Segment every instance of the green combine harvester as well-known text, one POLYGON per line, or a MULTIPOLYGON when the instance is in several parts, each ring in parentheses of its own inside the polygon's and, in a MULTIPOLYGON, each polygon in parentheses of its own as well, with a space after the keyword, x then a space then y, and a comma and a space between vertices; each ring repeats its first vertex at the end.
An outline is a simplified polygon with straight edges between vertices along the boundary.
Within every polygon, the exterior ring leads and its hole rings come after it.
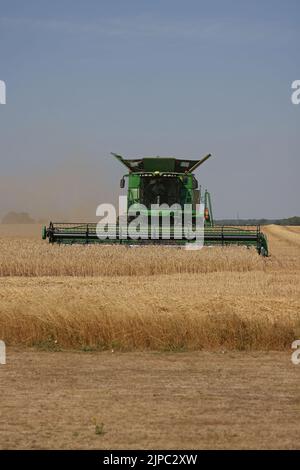
POLYGON ((113 224, 107 224, 107 231, 116 235, 112 238, 100 238, 97 229, 97 223, 58 223, 50 222, 49 227, 43 227, 43 239, 49 239, 49 243, 70 244, 118 244, 130 246, 157 245, 167 245, 184 246, 194 242, 178 222, 185 214, 185 208, 189 207, 189 219, 191 223, 191 231, 195 228, 199 219, 204 217, 203 243, 207 246, 243 245, 249 247, 254 246, 262 256, 268 256, 268 245, 266 236, 260 231, 260 226, 254 229, 246 228, 219 226, 214 225, 210 193, 202 189, 194 175, 194 171, 209 158, 210 154, 199 160, 180 159, 169 157, 146 157, 135 159, 124 159, 121 155, 111 154, 116 158, 127 168, 128 172, 121 180, 120 187, 125 188, 125 178, 128 178, 126 223, 130 224, 134 218, 131 214, 129 208, 141 204, 143 208, 140 212, 148 223, 140 229, 138 238, 132 239, 124 234, 120 218, 113 224), (161 222, 165 217, 169 217, 170 226, 167 231, 161 222), (156 227, 154 231, 150 223, 156 219, 156 227), (202 206, 202 214, 198 211, 202 206))

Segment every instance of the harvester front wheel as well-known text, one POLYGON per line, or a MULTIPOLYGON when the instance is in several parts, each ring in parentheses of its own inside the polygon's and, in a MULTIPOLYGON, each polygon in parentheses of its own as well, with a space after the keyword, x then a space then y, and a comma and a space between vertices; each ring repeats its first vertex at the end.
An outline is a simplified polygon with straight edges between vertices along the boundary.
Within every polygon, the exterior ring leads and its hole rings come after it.
POLYGON ((260 248, 260 252, 259 254, 264 257, 267 257, 268 255, 268 254, 267 250, 263 247, 260 248))

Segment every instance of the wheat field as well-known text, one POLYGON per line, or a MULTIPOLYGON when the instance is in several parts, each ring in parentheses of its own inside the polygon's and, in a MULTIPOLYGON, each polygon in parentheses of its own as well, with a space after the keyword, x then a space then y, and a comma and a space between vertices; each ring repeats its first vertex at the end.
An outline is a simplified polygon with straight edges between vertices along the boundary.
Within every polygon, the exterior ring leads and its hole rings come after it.
POLYGON ((265 258, 259 257, 256 252, 242 247, 206 248, 200 251, 188 251, 172 248, 149 247, 133 249, 123 247, 79 246, 52 246, 34 237, 11 236, 0 231, 0 337, 9 345, 34 346, 52 350, 66 349, 101 350, 213 350, 217 349, 246 350, 282 350, 290 348, 291 342, 300 335, 300 228, 290 227, 268 226, 264 230, 269 237, 271 257, 265 258))
POLYGON ((255 251, 243 247, 213 248, 204 248, 198 251, 188 251, 183 249, 162 247, 131 248, 119 246, 99 246, 85 245, 61 246, 51 245, 46 242, 31 240, 14 240, 0 239, 0 277, 17 276, 27 277, 54 276, 98 276, 103 277, 126 276, 146 276, 189 273, 202 273, 228 271, 245 272, 256 270, 260 271, 265 269, 266 265, 265 259, 257 256, 255 251))

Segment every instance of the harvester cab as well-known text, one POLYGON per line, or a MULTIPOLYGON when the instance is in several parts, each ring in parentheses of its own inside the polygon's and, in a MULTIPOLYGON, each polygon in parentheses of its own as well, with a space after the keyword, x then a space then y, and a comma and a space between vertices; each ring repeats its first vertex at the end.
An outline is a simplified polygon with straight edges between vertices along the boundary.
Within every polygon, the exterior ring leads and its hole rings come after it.
POLYGON ((198 186, 198 182, 193 173, 196 169, 208 159, 211 155, 209 154, 200 160, 195 160, 179 159, 168 157, 145 157, 138 159, 125 159, 120 155, 112 153, 129 171, 122 178, 120 184, 121 189, 125 187, 125 178, 128 178, 128 187, 127 194, 128 208, 136 204, 140 204, 147 208, 149 219, 155 212, 154 205, 160 206, 159 212, 165 215, 168 209, 162 209, 163 205, 170 207, 173 210, 169 210, 170 216, 176 214, 176 206, 178 211, 183 211, 184 207, 188 205, 192 207, 192 217, 194 222, 197 212, 197 208, 201 201, 204 205, 205 224, 213 226, 213 222, 212 211, 209 192, 205 190, 202 195, 202 189, 198 186))
POLYGON ((141 212, 147 222, 140 230, 136 237, 124 236, 123 227, 119 220, 111 227, 107 223, 107 232, 114 233, 114 237, 99 237, 99 231, 96 223, 58 223, 50 222, 49 226, 43 228, 43 239, 48 238, 50 243, 58 243, 71 244, 76 243, 87 244, 92 243, 134 245, 148 245, 146 244, 184 246, 191 243, 190 235, 181 224, 185 217, 189 216, 188 231, 197 228, 198 222, 202 220, 202 240, 204 245, 212 246, 241 245, 249 247, 254 246, 261 255, 268 256, 268 245, 266 236, 261 232, 260 227, 232 227, 219 226, 214 224, 210 194, 207 190, 202 190, 193 172, 209 158, 210 154, 198 160, 182 159, 171 157, 144 157, 133 159, 125 159, 120 155, 112 153, 127 169, 127 173, 121 178, 120 187, 124 188, 126 179, 128 180, 127 191, 127 224, 131 224, 132 216, 130 209, 135 206, 142 207, 141 212), (166 216, 170 222, 167 232, 161 222, 166 216))

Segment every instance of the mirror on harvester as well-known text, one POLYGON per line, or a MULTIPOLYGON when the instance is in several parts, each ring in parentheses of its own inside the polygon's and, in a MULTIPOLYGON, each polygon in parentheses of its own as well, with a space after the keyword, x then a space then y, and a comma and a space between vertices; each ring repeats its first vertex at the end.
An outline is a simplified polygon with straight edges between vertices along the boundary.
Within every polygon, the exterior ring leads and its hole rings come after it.
POLYGON ((125 186, 125 180, 123 177, 120 181, 120 188, 124 188, 125 186))
POLYGON ((193 189, 198 189, 198 180, 197 182, 196 178, 193 178, 193 189))

